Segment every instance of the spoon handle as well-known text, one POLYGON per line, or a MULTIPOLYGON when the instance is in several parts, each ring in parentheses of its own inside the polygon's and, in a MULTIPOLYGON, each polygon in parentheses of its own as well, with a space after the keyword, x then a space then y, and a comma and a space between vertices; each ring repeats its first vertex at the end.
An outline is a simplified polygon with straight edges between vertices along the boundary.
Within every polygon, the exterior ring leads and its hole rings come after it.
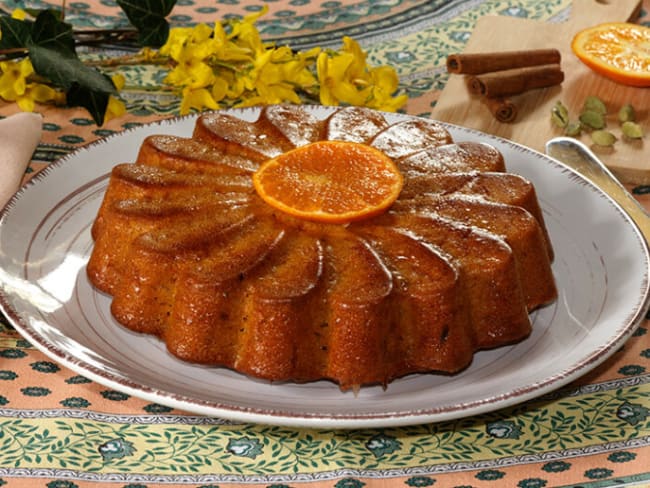
POLYGON ((646 241, 650 243, 650 217, 646 211, 587 146, 573 138, 567 137, 556 137, 546 142, 546 154, 560 161, 581 174, 603 190, 623 208, 637 225, 645 237, 646 241))

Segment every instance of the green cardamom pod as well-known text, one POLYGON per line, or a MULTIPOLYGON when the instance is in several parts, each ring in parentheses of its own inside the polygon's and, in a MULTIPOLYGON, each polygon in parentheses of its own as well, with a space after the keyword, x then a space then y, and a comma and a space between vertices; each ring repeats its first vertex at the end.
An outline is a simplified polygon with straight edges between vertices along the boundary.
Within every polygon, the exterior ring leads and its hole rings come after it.
POLYGON ((644 131, 640 125, 632 121, 625 121, 621 127, 622 132, 625 137, 633 139, 638 139, 644 137, 644 131))
POLYGON ((554 124, 560 128, 565 128, 567 125, 569 120, 568 109, 558 100, 554 105, 551 110, 551 119, 554 124))
POLYGON ((592 129, 603 129, 605 126, 605 119, 604 115, 598 112, 591 110, 585 110, 580 114, 579 119, 582 124, 592 129))
POLYGON ((596 145, 603 146, 612 146, 617 140, 616 136, 612 133, 608 131, 604 130, 596 130, 591 133, 592 140, 596 145))
POLYGON ((620 109, 618 113, 618 118, 620 123, 630 122, 634 122, 636 119, 636 114, 634 109, 631 104, 624 104, 620 109))
POLYGON ((565 128, 565 135, 572 137, 576 137, 580 135, 582 131, 582 124, 578 121, 571 121, 573 122, 569 122, 565 128))
POLYGON ((583 107, 583 111, 593 111, 603 115, 607 114, 607 109, 605 104, 599 97, 595 96, 588 96, 585 100, 583 107))

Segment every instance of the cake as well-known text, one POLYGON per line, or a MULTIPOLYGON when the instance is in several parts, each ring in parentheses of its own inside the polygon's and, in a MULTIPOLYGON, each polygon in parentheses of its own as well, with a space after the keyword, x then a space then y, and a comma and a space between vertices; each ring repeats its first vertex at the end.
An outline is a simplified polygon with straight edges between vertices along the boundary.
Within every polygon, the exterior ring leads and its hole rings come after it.
POLYGON ((342 390, 376 384, 385 386, 394 379, 413 373, 455 374, 468 366, 476 352, 523 341, 531 333, 530 311, 556 300, 557 293, 551 267, 553 250, 532 183, 506 171, 503 155, 492 146, 475 142, 455 142, 442 124, 423 118, 408 118, 390 124, 384 114, 360 107, 336 108, 323 120, 302 106, 282 105, 263 107, 256 121, 245 121, 224 111, 199 115, 191 138, 163 135, 149 136, 143 141, 136 161, 115 165, 92 231, 94 246, 86 271, 92 284, 112 297, 111 312, 117 321, 130 330, 159 337, 172 354, 188 362, 226 367, 253 377, 273 381, 305 382, 326 379, 337 383, 342 390), (252 183, 252 174, 268 160, 295 148, 323 140, 348 141, 375 147, 393 160, 403 177, 403 187, 396 201, 382 214, 343 224, 314 222, 279 211, 260 198, 252 183))

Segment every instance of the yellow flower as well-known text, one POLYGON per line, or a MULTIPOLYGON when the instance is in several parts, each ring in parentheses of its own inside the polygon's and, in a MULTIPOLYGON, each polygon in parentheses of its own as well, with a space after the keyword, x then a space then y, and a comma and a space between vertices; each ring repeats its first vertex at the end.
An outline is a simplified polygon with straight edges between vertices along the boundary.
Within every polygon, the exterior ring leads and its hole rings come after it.
POLYGON ((104 123, 105 123, 112 119, 120 117, 126 113, 126 107, 123 101, 111 95, 110 94, 109 98, 106 111, 104 115, 104 123))
POLYGON ((265 47, 261 40, 261 37, 258 30, 255 25, 257 20, 268 12, 268 5, 264 5, 264 7, 257 13, 246 16, 241 20, 231 22, 232 31, 228 37, 231 39, 237 39, 237 44, 241 47, 249 48, 251 52, 256 54, 264 51, 265 47))
POLYGON ((215 24, 213 29, 204 24, 200 24, 193 28, 175 28, 171 30, 168 41, 161 49, 161 54, 167 55, 177 63, 166 77, 165 82, 171 85, 181 87, 189 86, 194 89, 206 88, 215 83, 218 77, 217 72, 220 68, 234 69, 228 64, 234 61, 252 61, 250 50, 239 47, 231 42, 220 24, 215 24))
POLYGON ((274 104, 290 102, 297 104, 303 103, 297 90, 306 90, 316 85, 317 81, 308 67, 309 58, 305 56, 296 56, 287 46, 274 49, 268 49, 258 54, 253 63, 253 68, 240 78, 244 81, 245 89, 250 92, 238 106, 248 106, 262 104, 274 104))
POLYGON ((352 105, 363 106, 388 111, 396 111, 404 105, 407 99, 406 95, 392 97, 398 87, 398 78, 394 69, 386 66, 371 69, 366 62, 366 54, 357 42, 348 37, 344 37, 342 51, 334 53, 323 52, 319 54, 317 61, 317 73, 320 84, 320 102, 325 105, 338 105, 342 103, 352 105))
POLYGON ((222 78, 216 78, 215 82, 212 86, 211 91, 211 95, 215 102, 219 102, 228 96, 229 85, 226 79, 222 78))
POLYGON ((211 67, 206 63, 200 60, 194 59, 190 56, 187 60, 177 65, 169 72, 164 81, 169 84, 175 86, 189 86, 193 88, 199 88, 211 85, 214 81, 215 76, 211 67))
POLYGON ((0 98, 12 102, 16 102, 22 111, 33 111, 35 107, 35 103, 45 103, 52 102, 56 104, 61 104, 65 103, 65 94, 62 92, 42 83, 30 82, 29 77, 35 72, 29 58, 24 58, 20 60, 13 60, 0 62, 0 98))
POLYGON ((218 22, 214 24, 213 35, 214 40, 217 47, 211 58, 218 63, 229 63, 239 61, 251 62, 254 58, 254 53, 249 49, 245 47, 237 45, 226 32, 222 24, 218 22))
POLYGON ((331 56, 326 52, 322 52, 317 59, 317 72, 320 83, 320 100, 323 105, 338 105, 342 102, 347 104, 354 105, 363 106, 368 98, 368 90, 359 90, 357 85, 358 79, 351 76, 354 70, 351 68, 355 60, 353 54, 343 52, 331 56))
POLYGON ((246 91, 247 80, 243 78, 245 77, 234 75, 228 76, 227 74, 223 74, 225 79, 229 80, 228 86, 227 97, 232 100, 236 100, 242 97, 246 91))
POLYGON ((14 19, 20 20, 24 20, 27 16, 27 14, 25 10, 18 8, 14 10, 13 11, 11 17, 14 19))
POLYGON ((399 80, 396 72, 392 67, 386 66, 381 66, 371 70, 370 75, 372 87, 372 97, 367 106, 379 110, 390 112, 395 112, 404 106, 408 100, 408 96, 404 94, 397 96, 393 96, 397 90, 399 85, 399 80))
POLYGON ((51 102, 57 105, 65 105, 65 93, 55 89, 47 85, 38 83, 28 83, 24 94, 15 100, 21 110, 28 112, 34 111, 35 107, 35 103, 47 103, 51 102))
POLYGON ((0 97, 8 101, 15 101, 25 94, 27 83, 27 77, 34 73, 33 67, 29 58, 24 58, 19 61, 8 61, 0 62, 0 97))
POLYGON ((366 53, 361 48, 358 42, 347 36, 343 36, 343 52, 351 54, 352 58, 348 71, 349 77, 353 80, 366 80, 368 76, 368 68, 366 62, 366 53))
POLYGON ((200 111, 207 109, 217 110, 220 107, 213 97, 210 91, 205 88, 194 89, 190 87, 185 87, 182 91, 182 98, 180 110, 180 115, 185 115, 189 113, 194 109, 200 111))
POLYGON ((33 112, 35 107, 35 101, 26 94, 18 97, 14 100, 22 111, 29 112, 33 112))
POLYGON ((175 28, 171 30, 166 44, 161 48, 160 52, 171 57, 177 63, 165 78, 165 82, 178 87, 188 86, 195 88, 207 87, 213 83, 215 76, 212 68, 205 60, 215 52, 218 46, 212 36, 213 29, 205 24, 200 24, 193 28, 175 28))
POLYGON ((318 81, 310 68, 320 51, 320 48, 315 48, 304 54, 294 54, 289 47, 284 47, 276 50, 272 62, 278 66, 281 79, 299 89, 306 90, 317 85, 318 81))
POLYGON ((205 24, 199 24, 192 28, 175 28, 171 29, 166 43, 160 49, 160 54, 169 56, 176 61, 180 62, 182 57, 184 60, 188 55, 182 55, 187 46, 194 46, 194 55, 198 55, 202 59, 210 53, 198 53, 195 47, 200 47, 210 39, 213 30, 205 24))
POLYGON ((321 87, 320 100, 324 105, 337 105, 341 103, 360 106, 364 106, 371 95, 371 87, 369 87, 369 75, 366 63, 366 55, 357 42, 346 36, 343 40, 343 49, 339 52, 329 55, 326 51, 320 54, 317 63, 317 72, 321 87))
POLYGON ((124 76, 119 73, 115 73, 111 78, 111 80, 113 84, 118 92, 122 90, 124 88, 126 80, 124 76))
MULTIPOLYGON (((112 119, 120 117, 126 113, 126 107, 123 101, 118 98, 114 97, 113 95, 109 95, 108 103, 103 122, 105 123, 112 119)), ((125 80, 124 76, 118 73, 111 77, 114 85, 118 91, 122 90, 125 84, 125 80)))
POLYGON ((176 56, 175 54, 178 50, 182 49, 186 41, 191 36, 191 28, 183 28, 178 27, 170 29, 166 43, 160 47, 159 51, 160 55, 169 56, 174 60, 176 56))
POLYGON ((27 85, 25 94, 30 98, 36 102, 41 103, 51 102, 52 101, 56 103, 65 103, 65 94, 62 92, 44 84, 36 83, 31 83, 27 85))
POLYGON ((167 42, 159 51, 160 55, 169 57, 171 67, 164 82, 178 89, 182 98, 180 111, 184 114, 193 110, 216 109, 221 101, 238 106, 284 103, 302 103, 302 95, 313 96, 319 92, 321 103, 328 105, 346 104, 372 107, 384 110, 396 110, 406 102, 406 96, 394 97, 398 84, 396 71, 389 67, 371 68, 366 64, 366 54, 357 42, 344 36, 342 49, 337 52, 329 51, 323 52, 318 48, 296 53, 286 46, 278 47, 271 43, 264 43, 254 23, 269 10, 265 4, 260 12, 238 19, 215 23, 212 29, 202 23, 192 28, 173 28, 167 42))

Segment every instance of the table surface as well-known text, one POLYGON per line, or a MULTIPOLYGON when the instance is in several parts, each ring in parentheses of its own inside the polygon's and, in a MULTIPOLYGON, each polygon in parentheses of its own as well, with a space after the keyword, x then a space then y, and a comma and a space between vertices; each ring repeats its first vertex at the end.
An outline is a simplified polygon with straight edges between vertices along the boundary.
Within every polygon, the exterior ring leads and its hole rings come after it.
MULTIPOLYGON (((604 364, 553 394, 493 413, 441 423, 395 428, 336 431, 231 423, 178 411, 113 390, 89 380, 46 358, 0 318, 0 486, 63 488, 101 486, 125 488, 247 486, 360 488, 364 486, 507 487, 536 488, 556 486, 593 487, 650 486, 650 344, 646 319, 630 340, 604 364), (622 407, 633 415, 622 415, 622 407)), ((300 49, 315 45, 338 48, 343 34, 357 39, 367 51, 370 64, 390 64, 398 70, 402 87, 410 97, 404 112, 428 117, 448 77, 444 64, 447 54, 462 51, 477 19, 486 14, 521 16, 549 22, 563 21, 570 8, 570 1, 440 0, 355 0, 322 2, 278 0, 268 3, 269 13, 257 22, 263 37, 300 49)), ((155 72, 135 66, 124 70, 128 83, 123 93, 129 113, 98 128, 86 113, 79 110, 37 106, 44 117, 44 134, 26 174, 26 179, 54 161, 85 144, 132 126, 177 114, 179 99, 157 89, 155 72)), ((173 26, 259 11, 261 3, 247 0, 214 1, 180 0, 169 18, 173 26)), ((68 2, 66 19, 78 27, 121 26, 126 21, 112 1, 88 0, 84 2, 68 2)), ((26 6, 41 8, 49 2, 0 1, 4 11, 26 6)), ((650 210, 650 186, 629 187, 642 204, 650 210)), ((0 117, 16 112, 16 106, 0 101, 0 117)), ((638 22, 650 24, 646 0, 638 22)))

